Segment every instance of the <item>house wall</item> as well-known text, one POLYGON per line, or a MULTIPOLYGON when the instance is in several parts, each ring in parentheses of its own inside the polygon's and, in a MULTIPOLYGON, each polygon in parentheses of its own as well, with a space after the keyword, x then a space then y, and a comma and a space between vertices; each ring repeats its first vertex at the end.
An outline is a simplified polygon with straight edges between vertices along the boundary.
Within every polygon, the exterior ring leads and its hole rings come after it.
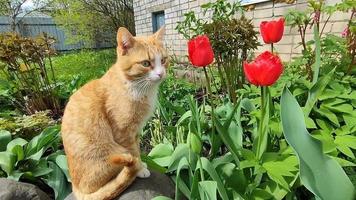
MULTIPOLYGON (((148 35, 152 33, 152 13, 160 11, 164 11, 165 13, 166 35, 165 40, 167 48, 169 49, 171 53, 180 56, 187 56, 187 41, 175 29, 177 22, 183 20, 183 15, 191 10, 203 17, 200 7, 203 3, 212 2, 208 0, 134 0, 135 25, 137 35, 148 35)), ((245 13, 248 18, 253 19, 253 23, 256 30, 259 30, 259 25, 261 21, 274 19, 284 15, 291 9, 303 11, 307 9, 307 0, 295 0, 292 4, 283 3, 276 3, 270 1, 249 5, 253 9, 245 13)), ((286 25, 284 35, 281 41, 274 46, 280 55, 283 61, 288 61, 294 56, 300 54, 302 48, 299 44, 301 40, 297 29, 286 25)), ((337 12, 330 18, 329 22, 325 27, 323 32, 327 33, 341 34, 347 24, 350 14, 348 13, 337 12)), ((255 53, 259 53, 270 48, 270 45, 262 45, 255 53)), ((312 29, 308 29, 306 35, 307 41, 313 37, 312 29)), ((336 4, 342 0, 326 0, 326 4, 331 5, 336 4)), ((327 16, 323 16, 321 19, 321 27, 323 27, 327 16)), ((259 36, 260 43, 263 44, 263 40, 259 36)))

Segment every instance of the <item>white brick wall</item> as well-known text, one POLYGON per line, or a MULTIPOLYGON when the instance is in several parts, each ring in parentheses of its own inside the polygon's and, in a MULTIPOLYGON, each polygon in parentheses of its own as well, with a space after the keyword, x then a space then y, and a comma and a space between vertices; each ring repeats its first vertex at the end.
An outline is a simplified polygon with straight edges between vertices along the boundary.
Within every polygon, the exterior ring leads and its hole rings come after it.
MULTIPOLYGON (((201 18, 203 15, 199 6, 211 1, 207 0, 134 0, 135 23, 137 35, 147 35, 152 34, 153 30, 152 25, 152 13, 159 11, 164 11, 165 13, 166 34, 165 41, 167 47, 171 53, 180 56, 187 56, 187 49, 186 40, 175 29, 177 22, 183 20, 183 14, 192 10, 199 14, 201 18)), ((246 17, 253 19, 253 23, 256 30, 259 32, 259 25, 261 21, 270 20, 282 16, 287 13, 289 9, 304 10, 307 8, 307 0, 296 0, 293 4, 279 3, 272 3, 272 1, 256 4, 254 6, 254 10, 246 12, 246 17)), ((287 61, 297 54, 301 53, 301 47, 299 44, 301 40, 297 29, 286 26, 284 35, 282 39, 275 47, 283 60, 287 61)), ((343 31, 351 14, 339 12, 333 15, 329 22, 326 26, 324 32, 327 33, 329 32, 339 34, 343 31)), ((265 50, 269 50, 269 45, 262 45, 256 52, 257 54, 265 50)), ((306 38, 309 40, 313 37, 312 30, 307 30, 306 38)), ((332 5, 341 1, 342 0, 326 0, 327 4, 332 5)), ((259 37, 261 44, 263 44, 263 39, 259 37)), ((322 17, 322 21, 326 21, 326 17, 322 17)), ((321 27, 323 27, 323 23, 321 23, 321 27)))

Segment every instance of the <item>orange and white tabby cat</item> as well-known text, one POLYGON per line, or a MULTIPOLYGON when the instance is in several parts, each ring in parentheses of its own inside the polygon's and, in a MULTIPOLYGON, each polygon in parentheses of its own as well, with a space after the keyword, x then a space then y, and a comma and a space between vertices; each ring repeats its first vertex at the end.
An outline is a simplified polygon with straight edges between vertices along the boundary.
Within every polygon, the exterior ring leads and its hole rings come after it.
POLYGON ((166 51, 163 46, 164 27, 152 35, 144 37, 133 37, 127 29, 119 28, 117 35, 117 61, 102 78, 89 82, 72 95, 66 107, 62 123, 62 135, 65 151, 67 156, 73 191, 77 200, 107 200, 115 198, 132 183, 137 176, 142 178, 149 177, 150 173, 145 164, 140 161, 139 139, 138 134, 147 120, 153 112, 159 84, 165 77, 168 64, 166 51))

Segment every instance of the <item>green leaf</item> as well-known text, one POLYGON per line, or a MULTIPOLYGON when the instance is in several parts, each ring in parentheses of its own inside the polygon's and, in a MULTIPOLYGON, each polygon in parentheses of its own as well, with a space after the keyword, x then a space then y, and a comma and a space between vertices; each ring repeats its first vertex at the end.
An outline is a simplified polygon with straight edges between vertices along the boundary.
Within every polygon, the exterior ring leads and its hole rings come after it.
POLYGON ((306 104, 304 108, 304 116, 309 116, 309 114, 317 101, 319 97, 323 92, 325 88, 331 80, 333 76, 335 69, 334 69, 331 71, 323 77, 317 82, 316 82, 310 90, 308 94, 308 98, 306 104))
POLYGON ((331 157, 334 159, 343 167, 355 167, 356 165, 356 164, 347 160, 337 157, 331 157))
POLYGON ((23 145, 24 147, 27 143, 27 141, 21 138, 17 138, 13 140, 7 145, 7 152, 10 152, 16 155, 17 157, 17 161, 20 161, 24 159, 25 156, 24 153, 23 145))
POLYGON ((145 163, 146 163, 149 169, 162 173, 166 173, 167 169, 163 167, 156 163, 153 159, 148 156, 146 156, 142 154, 141 155, 141 160, 145 163))
POLYGON ((332 112, 326 108, 324 107, 319 108, 321 109, 315 109, 316 113, 317 112, 321 115, 329 119, 335 126, 340 127, 340 126, 337 116, 332 112))
POLYGON ((189 169, 190 172, 190 166, 188 161, 185 157, 182 159, 180 159, 177 167, 176 176, 176 189, 175 200, 179 200, 180 198, 180 194, 177 192, 181 191, 188 199, 191 195, 191 191, 190 193, 189 189, 181 178, 180 175, 182 169, 189 169))
MULTIPOLYGON (((202 167, 210 176, 215 182, 216 180, 218 190, 220 195, 223 200, 227 200, 229 199, 225 188, 223 183, 219 176, 214 168, 214 167, 207 158, 203 157, 201 157, 202 167)), ((199 165, 196 167, 200 167, 199 165)))
POLYGON ((65 174, 68 181, 71 182, 71 178, 70 178, 68 166, 67 159, 65 155, 58 155, 55 160, 56 164, 60 167, 64 174, 65 174))
POLYGON ((200 199, 209 200, 216 200, 217 198, 216 194, 217 188, 217 182, 215 181, 202 181, 200 182, 199 183, 199 189, 200 199))
POLYGON ((257 188, 253 190, 251 194, 252 199, 257 200, 263 200, 270 199, 274 196, 267 191, 259 188, 257 188))
POLYGON ((189 148, 187 144, 179 144, 174 151, 171 157, 171 160, 167 171, 170 172, 178 169, 178 165, 181 159, 186 158, 188 157, 189 153, 189 148))
POLYGON ((70 184, 68 183, 66 178, 64 174, 60 168, 54 163, 50 161, 49 164, 49 166, 53 171, 49 174, 47 179, 45 179, 46 183, 54 190, 55 194, 55 199, 58 200, 63 200, 70 194, 71 190, 70 184))
POLYGON ((171 156, 173 152, 173 145, 171 144, 166 143, 164 144, 159 144, 154 147, 148 155, 149 157, 154 158, 159 158, 169 156, 171 156))
POLYGON ((5 130, 0 130, 0 151, 5 151, 6 149, 7 144, 10 142, 12 137, 11 138, 11 133, 5 130))
POLYGON ((218 133, 224 143, 230 151, 232 154, 236 163, 238 163, 240 162, 238 156, 238 151, 239 151, 234 141, 229 137, 228 132, 228 127, 223 126, 221 122, 217 119, 215 115, 213 115, 213 120, 218 133))
POLYGON ((334 160, 323 153, 320 141, 310 136, 306 128, 303 112, 295 98, 292 95, 287 88, 285 88, 282 95, 281 102, 281 119, 282 121, 284 134, 287 141, 295 151, 299 159, 300 171, 300 177, 304 186, 319 198, 325 200, 332 200, 337 199, 350 200, 354 199, 354 188, 351 182, 339 164, 334 160))
POLYGON ((12 180, 19 181, 22 176, 22 175, 26 174, 23 172, 21 172, 17 170, 16 170, 12 172, 7 178, 12 180))
POLYGON ((41 133, 41 134, 35 137, 26 145, 25 152, 26 157, 28 157, 34 154, 39 152, 42 148, 45 148, 59 137, 59 126, 55 126, 47 128, 41 133))
POLYGON ((7 175, 10 175, 14 169, 16 161, 16 155, 10 152, 0 152, 0 165, 1 169, 7 173, 7 175))
POLYGON ((271 161, 263 163, 262 165, 266 170, 269 177, 277 183, 284 187, 287 191, 290 188, 289 184, 284 178, 284 176, 290 177, 294 177, 296 173, 291 173, 299 170, 295 167, 297 166, 297 161, 295 157, 291 156, 282 161, 271 161))

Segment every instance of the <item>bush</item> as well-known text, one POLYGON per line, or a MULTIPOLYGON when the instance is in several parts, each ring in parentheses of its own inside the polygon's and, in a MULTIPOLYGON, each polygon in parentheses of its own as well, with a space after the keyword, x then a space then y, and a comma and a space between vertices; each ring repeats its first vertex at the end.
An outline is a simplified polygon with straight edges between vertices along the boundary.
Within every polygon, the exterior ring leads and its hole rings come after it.
POLYGON ((30 38, 22 37, 14 33, 5 33, 0 35, 0 69, 8 82, 8 97, 13 105, 18 109, 28 114, 33 114, 38 111, 51 110, 53 115, 58 117, 61 111, 57 97, 56 81, 51 61, 51 57, 55 54, 54 49, 50 47, 54 42, 53 38, 49 37, 45 34, 36 38, 30 38))

